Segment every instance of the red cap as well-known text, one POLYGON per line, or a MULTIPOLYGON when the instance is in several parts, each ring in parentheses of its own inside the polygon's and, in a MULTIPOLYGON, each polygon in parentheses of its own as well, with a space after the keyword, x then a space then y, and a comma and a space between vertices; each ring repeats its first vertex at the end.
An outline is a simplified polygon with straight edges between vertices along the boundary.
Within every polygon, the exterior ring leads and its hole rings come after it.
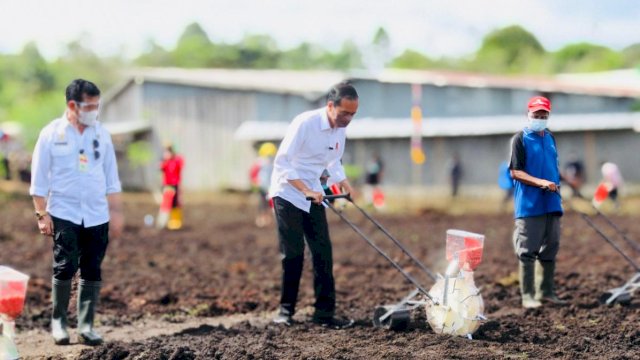
POLYGON ((544 110, 548 112, 552 111, 551 110, 551 106, 550 101, 546 97, 540 96, 536 96, 532 98, 531 98, 528 103, 528 111, 530 112, 534 112, 540 110, 544 110))

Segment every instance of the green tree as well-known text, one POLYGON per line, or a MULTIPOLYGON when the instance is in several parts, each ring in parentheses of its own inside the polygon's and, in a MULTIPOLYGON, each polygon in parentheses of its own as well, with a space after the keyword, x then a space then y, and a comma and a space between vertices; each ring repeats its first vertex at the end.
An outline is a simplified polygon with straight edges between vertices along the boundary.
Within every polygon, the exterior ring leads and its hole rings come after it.
POLYGON ((622 51, 622 55, 624 59, 624 67, 640 67, 640 43, 636 43, 627 47, 622 51))
POLYGON ((36 91, 49 91, 54 89, 55 85, 55 79, 48 64, 39 51, 36 44, 33 42, 29 42, 24 47, 18 59, 21 64, 21 80, 22 80, 36 91))
POLYGON ((588 72, 609 70, 622 67, 624 63, 624 59, 622 55, 606 47, 587 43, 576 43, 564 47, 553 54, 553 68, 554 72, 588 72))
POLYGON ((391 43, 389 35, 383 27, 379 27, 374 35, 373 40, 371 46, 371 52, 368 58, 368 66, 371 68, 377 69, 386 67, 389 63, 392 57, 391 52, 391 43))
POLYGON ((198 23, 192 23, 186 27, 179 39, 175 48, 171 53, 173 60, 173 64, 180 67, 191 68, 197 68, 208 67, 213 57, 213 45, 206 33, 198 23))
POLYGON ((343 43, 341 48, 338 52, 334 53, 327 52, 321 57, 320 61, 326 64, 327 68, 332 69, 346 70, 350 69, 363 68, 362 57, 359 49, 354 42, 348 40, 343 43))
POLYGON ((81 35, 79 38, 67 44, 65 53, 60 57, 50 64, 56 79, 56 87, 55 91, 61 93, 72 80, 78 78, 83 78, 92 81, 101 89, 105 91, 117 83, 121 78, 121 71, 126 65, 125 60, 118 56, 112 57, 102 57, 97 55, 92 49, 92 39, 87 35, 81 35))
POLYGON ((280 54, 276 41, 268 35, 248 35, 238 44, 239 60, 235 67, 246 68, 252 68, 263 69, 276 68, 279 60, 280 54))
POLYGON ((419 52, 409 49, 407 49, 400 55, 392 60, 389 66, 393 68, 406 69, 423 69, 432 68, 434 65, 434 61, 429 58, 425 55, 419 52))
POLYGON ((152 39, 148 39, 145 45, 145 51, 133 61, 136 65, 158 67, 167 66, 173 66, 173 60, 171 56, 171 53, 158 44, 152 39))
POLYGON ((482 44, 469 65, 472 70, 496 73, 516 73, 531 72, 536 73, 545 71, 544 62, 545 50, 535 36, 520 26, 514 25, 493 31, 484 37, 482 44))
POLYGON ((390 46, 390 38, 387 32, 383 27, 379 27, 376 31, 376 32, 373 39, 373 44, 381 46, 386 47, 390 46))
POLYGON ((282 52, 279 61, 278 68, 293 69, 299 70, 324 68, 320 62, 320 59, 324 56, 325 50, 318 46, 307 42, 304 42, 294 48, 282 52))

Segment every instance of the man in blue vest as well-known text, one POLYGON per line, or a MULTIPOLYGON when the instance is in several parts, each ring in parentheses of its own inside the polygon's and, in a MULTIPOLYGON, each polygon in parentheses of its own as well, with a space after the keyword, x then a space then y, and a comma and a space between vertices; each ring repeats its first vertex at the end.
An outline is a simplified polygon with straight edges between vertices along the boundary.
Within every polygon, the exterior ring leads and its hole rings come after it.
POLYGON ((563 213, 561 198, 558 191, 560 180, 559 164, 555 139, 551 132, 547 129, 547 123, 551 110, 550 100, 541 96, 530 98, 528 105, 528 125, 512 138, 510 172, 514 182, 514 207, 515 229, 513 236, 515 250, 519 260, 520 287, 522 298, 522 306, 526 308, 535 308, 541 306, 541 301, 547 301, 557 304, 566 303, 557 297, 554 288, 555 259, 559 248, 560 228, 560 219, 563 213))

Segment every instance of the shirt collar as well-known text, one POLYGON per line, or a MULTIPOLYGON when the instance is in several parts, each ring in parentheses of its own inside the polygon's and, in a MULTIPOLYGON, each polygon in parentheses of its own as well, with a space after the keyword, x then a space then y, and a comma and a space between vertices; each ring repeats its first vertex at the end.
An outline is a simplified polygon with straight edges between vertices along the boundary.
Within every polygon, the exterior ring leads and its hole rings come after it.
POLYGON ((321 130, 323 131, 332 129, 331 128, 331 127, 327 114, 328 107, 324 107, 321 111, 321 130))
POLYGON ((68 128, 72 128, 72 125, 67 116, 67 112, 65 111, 60 118, 58 127, 59 131, 66 131, 68 128))

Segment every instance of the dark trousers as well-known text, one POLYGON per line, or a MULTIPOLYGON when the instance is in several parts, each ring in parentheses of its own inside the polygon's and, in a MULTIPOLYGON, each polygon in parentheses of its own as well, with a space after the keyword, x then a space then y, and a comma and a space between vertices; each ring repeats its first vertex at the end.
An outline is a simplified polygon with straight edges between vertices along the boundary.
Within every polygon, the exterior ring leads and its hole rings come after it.
POLYGON ((314 287, 316 300, 315 305, 315 317, 332 317, 335 311, 335 289, 333 273, 332 250, 324 206, 312 204, 309 213, 299 209, 289 202, 279 197, 273 197, 274 207, 278 231, 280 249, 283 269, 280 308, 281 313, 293 315, 295 312, 300 280, 303 268, 305 241, 309 247, 312 257, 314 272, 314 287))
POLYGON ((86 228, 82 225, 78 225, 63 219, 52 217, 54 229, 53 250, 53 277, 58 280, 71 280, 79 268, 80 270, 80 278, 84 280, 93 281, 101 281, 101 264, 105 256, 108 243, 108 223, 86 228))

